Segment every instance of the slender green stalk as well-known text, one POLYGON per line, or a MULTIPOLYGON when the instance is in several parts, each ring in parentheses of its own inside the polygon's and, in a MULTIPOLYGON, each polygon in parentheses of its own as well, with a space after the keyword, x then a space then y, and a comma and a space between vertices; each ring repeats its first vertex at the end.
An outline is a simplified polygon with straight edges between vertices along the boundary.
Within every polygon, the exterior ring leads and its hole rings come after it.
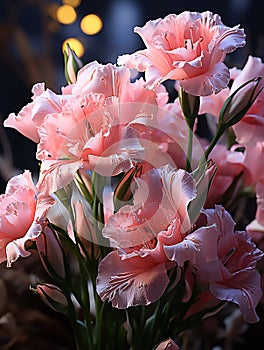
POLYGON ((191 165, 192 156, 193 140, 193 131, 189 126, 188 129, 188 145, 186 159, 186 171, 190 172, 192 170, 191 165))

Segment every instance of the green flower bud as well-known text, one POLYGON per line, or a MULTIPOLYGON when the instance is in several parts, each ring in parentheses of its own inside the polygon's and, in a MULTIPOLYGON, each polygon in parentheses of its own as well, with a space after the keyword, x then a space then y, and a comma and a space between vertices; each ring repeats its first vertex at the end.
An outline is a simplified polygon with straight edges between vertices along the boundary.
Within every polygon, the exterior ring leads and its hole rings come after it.
POLYGON ((232 126, 241 120, 251 106, 254 102, 261 91, 264 88, 260 86, 261 77, 257 77, 250 80, 243 84, 228 97, 223 106, 220 112, 219 119, 219 125, 225 125, 226 128, 232 126))
POLYGON ((71 84, 75 83, 77 79, 77 73, 78 71, 83 65, 82 61, 79 58, 76 54, 71 48, 69 44, 67 42, 67 51, 68 52, 64 51, 64 58, 65 72, 65 76, 68 83, 71 84))

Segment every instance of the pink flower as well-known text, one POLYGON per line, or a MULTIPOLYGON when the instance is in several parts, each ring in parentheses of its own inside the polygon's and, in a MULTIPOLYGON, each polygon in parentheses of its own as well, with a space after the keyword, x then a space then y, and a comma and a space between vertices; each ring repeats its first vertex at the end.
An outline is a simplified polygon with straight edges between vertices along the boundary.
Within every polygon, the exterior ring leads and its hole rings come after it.
POLYGON ((34 185, 29 171, 25 171, 23 174, 15 176, 8 181, 5 193, 0 196, 0 262, 3 262, 7 260, 7 266, 11 266, 12 263, 17 260, 19 256, 26 257, 31 254, 25 249, 25 245, 28 240, 35 240, 41 233, 43 225, 45 225, 45 216, 49 208, 53 205, 54 201, 50 196, 46 196, 40 193, 34 185))
POLYGON ((125 308, 134 305, 145 305, 154 302, 159 299, 164 292, 169 282, 167 271, 176 265, 181 266, 187 260, 194 262, 202 259, 202 255, 210 260, 210 252, 213 236, 204 231, 199 234, 204 235, 203 243, 197 239, 198 233, 186 235, 191 226, 187 209, 188 204, 195 196, 194 182, 190 174, 182 170, 175 171, 169 166, 165 166, 158 169, 153 169, 138 179, 138 189, 135 195, 135 206, 123 206, 118 212, 110 217, 103 231, 103 235, 110 240, 111 246, 117 249, 107 255, 100 264, 97 280, 97 291, 104 302, 107 298, 114 307, 125 308))
POLYGON ((186 11, 178 15, 171 14, 162 19, 147 22, 143 28, 136 27, 134 31, 141 36, 146 46, 145 50, 138 51, 131 55, 120 56, 117 63, 126 65, 130 68, 135 68, 140 71, 145 71, 148 84, 152 85, 169 79, 178 80, 181 87, 187 92, 193 95, 203 96, 218 92, 227 87, 230 78, 229 71, 223 62, 227 54, 233 51, 237 48, 245 45, 245 38, 244 31, 237 26, 230 28, 224 25, 219 16, 208 11, 202 13, 186 11))
POLYGON ((138 128, 142 132, 155 122, 155 116, 158 106, 158 95, 153 91, 146 89, 142 79, 134 83, 130 82, 129 70, 124 67, 116 67, 110 64, 104 66, 93 61, 78 72, 76 83, 63 90, 64 99, 59 112, 47 114, 42 124, 38 130, 40 141, 38 145, 37 158, 42 161, 41 172, 38 184, 43 191, 53 192, 71 182, 78 169, 95 170, 99 173, 107 176, 116 174, 129 169, 133 166, 133 162, 142 159, 144 149, 141 144, 138 128))
MULTIPOLYGON (((205 266, 204 262, 195 264, 199 278, 210 283, 210 291, 215 298, 222 300, 230 301, 236 303, 242 311, 245 321, 251 323, 258 321, 258 317, 256 313, 255 309, 262 296, 262 292, 260 282, 260 275, 256 269, 256 264, 264 255, 262 251, 256 247, 246 232, 242 231, 235 231, 235 223, 229 214, 222 206, 218 205, 213 209, 208 209, 204 211, 207 218, 207 225, 214 229, 212 235, 216 234, 215 227, 217 230, 217 245, 211 247, 212 251, 212 255, 215 254, 215 259, 209 260, 205 266)), ((199 230, 203 230, 202 226, 199 230)))

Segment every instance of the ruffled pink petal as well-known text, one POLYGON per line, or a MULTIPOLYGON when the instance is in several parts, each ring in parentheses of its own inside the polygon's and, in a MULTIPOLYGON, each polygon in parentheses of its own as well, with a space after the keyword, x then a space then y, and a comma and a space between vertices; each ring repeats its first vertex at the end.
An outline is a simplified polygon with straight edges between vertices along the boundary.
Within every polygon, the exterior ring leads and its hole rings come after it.
POLYGON ((219 264, 217 254, 217 250, 218 230, 214 225, 210 227, 203 227, 198 229, 194 232, 186 236, 182 241, 174 245, 168 246, 164 245, 164 250, 166 255, 168 259, 176 262, 179 266, 183 266, 184 262, 189 261, 197 268, 197 272, 202 275, 206 274, 207 279, 209 274, 209 268, 211 274, 215 277, 219 264))
POLYGON ((103 301, 107 300, 111 301, 113 306, 122 309, 138 305, 147 305, 158 300, 164 292, 169 282, 169 279, 166 272, 165 264, 156 264, 152 259, 147 256, 145 258, 137 257, 122 260, 122 259, 117 251, 113 251, 106 256, 99 265, 99 271, 96 283, 96 288, 98 293, 103 301))
POLYGON ((38 132, 36 127, 33 122, 31 117, 33 106, 33 102, 22 108, 22 109, 17 116, 15 113, 11 113, 8 117, 3 123, 4 127, 10 127, 15 129, 21 133, 23 135, 28 138, 37 143, 39 140, 38 132))
POLYGON ((77 81, 72 89, 73 94, 81 93, 83 94, 88 92, 99 93, 103 93, 106 97, 111 96, 119 96, 122 90, 126 89, 128 86, 130 78, 130 74, 129 70, 125 67, 117 67, 111 64, 102 65, 95 61, 83 66, 78 72, 77 77, 77 81))
POLYGON ((191 77, 187 79, 181 80, 179 83, 182 88, 187 92, 193 95, 200 96, 206 96, 211 94, 220 92, 222 89, 226 88, 230 79, 230 74, 228 69, 225 64, 220 62, 211 67, 211 69, 207 71, 203 74, 201 74, 195 77, 191 77))
POLYGON ((43 160, 41 166, 41 171, 39 177, 38 182, 36 186, 38 187, 40 191, 46 194, 51 194, 70 183, 72 181, 77 170, 83 167, 83 162, 81 161, 53 160, 43 160))
POLYGON ((242 311, 243 315, 245 321, 251 323, 257 322, 259 319, 256 313, 255 309, 261 298, 263 293, 260 284, 260 274, 256 272, 249 274, 245 272, 240 274, 236 277, 234 277, 228 281, 228 286, 223 283, 211 283, 210 289, 212 293, 217 299, 224 300, 236 303, 242 311))
POLYGON ((37 222, 33 222, 29 229, 23 237, 19 238, 16 239, 7 244, 6 248, 7 266, 11 267, 12 263, 16 261, 20 256, 22 257, 26 257, 30 255, 31 254, 30 252, 25 250, 25 243, 29 240, 35 239, 41 234, 42 230, 42 225, 38 224, 37 222))
POLYGON ((9 194, 10 195, 14 193, 14 192, 22 187, 26 187, 35 191, 35 186, 33 182, 31 173, 29 170, 25 170, 23 174, 20 174, 11 178, 8 182, 6 186, 5 194, 9 194))
POLYGON ((182 221, 182 232, 187 232, 190 228, 190 224, 189 215, 187 209, 188 204, 196 197, 196 190, 194 180, 192 176, 184 170, 180 169, 176 171, 169 165, 162 167, 159 170, 163 186, 163 190, 165 195, 163 199, 164 199, 162 206, 164 206, 164 210, 167 206, 166 202, 169 201, 170 205, 174 211, 174 212, 178 214, 182 221))

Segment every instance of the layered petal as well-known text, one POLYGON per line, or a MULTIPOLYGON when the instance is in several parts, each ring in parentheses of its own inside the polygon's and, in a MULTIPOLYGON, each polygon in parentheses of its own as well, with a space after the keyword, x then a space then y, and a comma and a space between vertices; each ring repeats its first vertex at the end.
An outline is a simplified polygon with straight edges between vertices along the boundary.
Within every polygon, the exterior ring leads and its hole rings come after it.
POLYGON ((97 279, 97 291, 103 301, 107 299, 112 302, 112 306, 122 309, 138 305, 147 305, 158 300, 164 292, 169 282, 169 279, 166 273, 166 269, 165 264, 157 264, 149 255, 144 258, 138 256, 128 259, 123 259, 116 250, 106 256, 99 266, 99 271, 97 279))

